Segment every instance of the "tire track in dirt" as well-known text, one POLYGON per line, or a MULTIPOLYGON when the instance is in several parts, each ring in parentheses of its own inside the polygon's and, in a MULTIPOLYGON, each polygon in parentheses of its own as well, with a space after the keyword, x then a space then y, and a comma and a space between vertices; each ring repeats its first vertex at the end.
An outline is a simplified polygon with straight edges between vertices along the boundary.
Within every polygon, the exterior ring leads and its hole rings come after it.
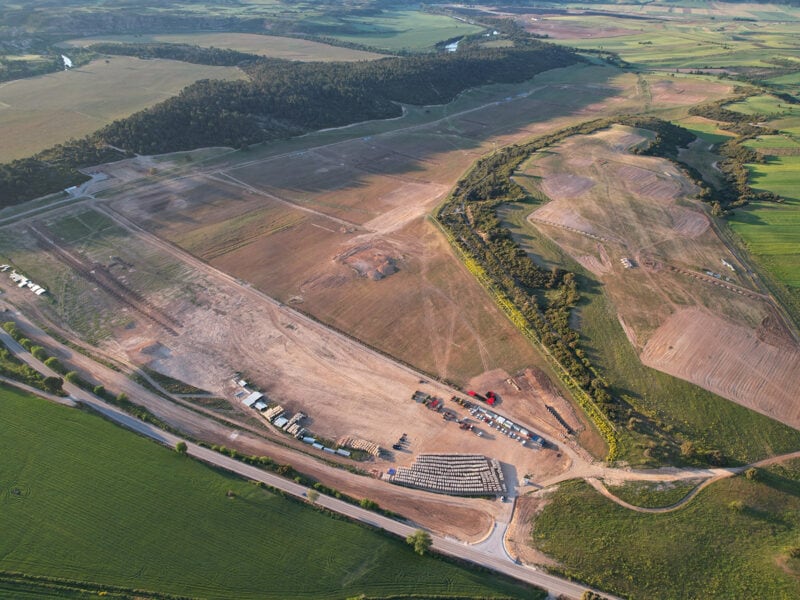
POLYGON ((139 293, 120 282, 110 274, 104 266, 99 264, 88 265, 80 258, 75 256, 62 247, 49 236, 49 232, 44 231, 45 227, 37 222, 28 226, 29 230, 37 240, 40 248, 60 262, 65 264, 80 276, 100 288, 121 303, 131 308, 137 313, 159 326, 174 336, 180 335, 176 329, 182 327, 181 323, 162 312, 149 301, 143 297, 139 293))

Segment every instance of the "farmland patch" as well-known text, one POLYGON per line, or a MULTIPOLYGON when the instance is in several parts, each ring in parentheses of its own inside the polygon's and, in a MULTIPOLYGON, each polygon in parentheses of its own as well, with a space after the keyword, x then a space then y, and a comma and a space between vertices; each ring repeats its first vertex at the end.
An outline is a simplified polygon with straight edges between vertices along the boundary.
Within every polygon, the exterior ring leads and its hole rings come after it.
POLYGON ((146 61, 125 57, 114 57, 107 60, 98 60, 79 68, 29 79, 18 80, 0 84, 0 126, 4 133, 4 142, 0 151, 0 163, 28 156, 59 143, 91 133, 114 120, 124 117, 177 94, 184 87, 200 79, 242 79, 245 75, 238 68, 197 65, 167 60, 154 60, 146 61))

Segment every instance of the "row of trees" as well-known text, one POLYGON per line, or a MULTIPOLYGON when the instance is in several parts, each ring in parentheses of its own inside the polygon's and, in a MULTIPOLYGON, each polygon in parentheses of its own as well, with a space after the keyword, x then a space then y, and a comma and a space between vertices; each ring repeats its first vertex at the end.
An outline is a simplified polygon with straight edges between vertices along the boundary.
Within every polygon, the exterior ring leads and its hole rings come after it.
POLYGON ((580 347, 580 334, 569 326, 569 315, 579 298, 575 275, 559 269, 543 269, 534 263, 500 223, 495 211, 501 203, 518 201, 530 197, 510 176, 523 160, 532 153, 575 134, 588 133, 609 126, 611 121, 602 119, 566 129, 523 145, 509 147, 480 160, 464 179, 460 181, 449 199, 440 209, 437 218, 467 254, 480 264, 495 284, 514 304, 538 338, 564 369, 603 409, 607 416, 615 416, 617 403, 607 391, 608 384, 596 371, 580 347))

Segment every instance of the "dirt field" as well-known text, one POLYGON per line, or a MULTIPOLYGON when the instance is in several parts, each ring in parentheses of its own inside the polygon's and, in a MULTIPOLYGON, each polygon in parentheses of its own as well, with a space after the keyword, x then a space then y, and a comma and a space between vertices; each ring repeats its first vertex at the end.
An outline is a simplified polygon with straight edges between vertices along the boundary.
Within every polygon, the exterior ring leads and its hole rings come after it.
POLYGON ((703 310, 689 307, 671 315, 648 341, 641 355, 644 364, 690 381, 796 428, 800 429, 800 405, 797 401, 797 385, 800 378, 800 351, 790 338, 781 340, 767 334, 760 328, 756 330, 744 327, 703 310))
POLYGON ((532 159, 525 173, 542 178, 541 187, 553 200, 533 212, 528 219, 600 279, 617 310, 620 323, 645 364, 700 385, 706 389, 796 427, 800 426, 794 392, 800 384, 800 348, 765 296, 754 286, 746 271, 715 234, 702 206, 693 199, 695 187, 667 160, 628 154, 625 149, 644 140, 635 130, 618 126, 589 136, 576 136, 532 159), (622 259, 631 260, 632 268, 623 267, 622 259))
POLYGON ((164 181, 115 198, 113 206, 134 221, 269 294, 429 372, 463 383, 483 371, 500 368, 512 373, 541 361, 450 253, 446 243, 426 217, 472 161, 496 143, 505 144, 566 124, 575 112, 583 116, 620 110, 645 100, 636 96, 636 79, 607 69, 580 67, 580 85, 563 75, 545 74, 529 85, 476 91, 470 104, 463 98, 446 109, 447 117, 405 127, 401 118, 392 130, 370 136, 362 127, 362 137, 318 144, 310 137, 307 145, 276 155, 241 154, 240 161, 202 175, 164 181), (391 263, 393 273, 377 279, 370 274, 391 263))
MULTIPOLYGON (((144 233, 135 234, 127 230, 125 224, 82 208, 63 211, 61 216, 33 223, 26 234, 41 248, 36 260, 46 257, 53 266, 72 273, 93 289, 85 300, 101 309, 100 320, 120 311, 126 313, 125 323, 115 327, 104 348, 119 358, 149 367, 231 400, 238 389, 232 382, 236 370, 260 387, 269 398, 294 411, 302 410, 309 415, 307 428, 328 440, 350 435, 390 448, 404 432, 408 435, 410 446, 387 461, 377 461, 369 467, 382 470, 393 464, 407 465, 416 453, 454 451, 482 453, 515 465, 521 470, 543 476, 564 470, 568 459, 551 450, 534 451, 505 436, 486 431, 484 437, 460 430, 456 424, 410 400, 416 388, 448 398, 452 394, 439 385, 419 383, 420 376, 284 307, 144 233), (146 271, 168 278, 160 290, 144 299, 136 291, 144 284, 146 271), (114 248, 113 265, 108 263, 110 248, 114 248), (96 230, 84 236, 92 224, 96 230)), ((448 401, 448 407, 461 417, 470 417, 462 407, 448 401)), ((243 418, 257 417, 254 412, 234 403, 243 418)), ((527 402, 537 402, 536 396, 529 396, 527 402)))

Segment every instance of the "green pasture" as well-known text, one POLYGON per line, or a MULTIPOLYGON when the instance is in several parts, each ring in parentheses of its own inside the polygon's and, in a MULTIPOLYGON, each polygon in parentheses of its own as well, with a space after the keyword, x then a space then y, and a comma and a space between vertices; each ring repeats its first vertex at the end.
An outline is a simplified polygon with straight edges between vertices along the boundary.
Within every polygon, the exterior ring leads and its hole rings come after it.
POLYGON ((770 120, 769 126, 779 130, 783 133, 798 137, 800 137, 800 114, 795 113, 795 116, 781 117, 770 120))
POLYGON ((539 593, 488 574, 417 555, 403 542, 328 515, 187 458, 115 426, 93 414, 56 405, 3 386, 0 390, 0 419, 3 423, 0 450, 0 560, 0 570, 204 598, 239 599, 343 598, 364 594, 372 598, 403 597, 544 597, 539 593))
POLYGON ((792 149, 800 149, 800 142, 796 141, 789 136, 781 135, 771 135, 767 136, 762 136, 745 142, 744 145, 747 147, 758 150, 792 149))
POLYGON ((689 481, 659 482, 637 481, 629 481, 619 485, 610 485, 606 484, 606 488, 614 495, 624 501, 634 506, 648 508, 656 508, 669 507, 676 504, 682 500, 696 487, 700 484, 702 480, 691 480, 689 481))
MULTIPOLYGON (((452 38, 481 32, 483 28, 441 15, 435 15, 413 10, 401 10, 386 12, 378 16, 366 16, 357 18, 341 17, 335 21, 342 22, 356 30, 354 33, 326 33, 326 35, 335 39, 387 50, 429 50, 438 42, 452 38)), ((319 20, 320 25, 329 24, 327 20, 319 20)))
POLYGON ((754 480, 739 476, 714 483, 679 510, 661 514, 636 513, 608 500, 584 482, 572 481, 561 485, 549 499, 533 526, 532 544, 561 563, 556 570, 625 597, 666 600, 692 598, 729 600, 735 598, 769 598, 773 600, 790 600, 800 596, 800 560, 791 557, 789 550, 800 547, 800 470, 796 461, 789 466, 759 470, 754 480))
MULTIPOLYGON (((777 57, 792 59, 800 59, 800 49, 796 43, 796 28, 793 23, 772 22, 755 24, 731 21, 734 15, 719 15, 713 20, 689 13, 684 18, 646 22, 608 16, 570 16, 548 19, 548 22, 558 22, 585 29, 589 32, 599 33, 600 37, 580 37, 552 40, 558 43, 583 49, 602 50, 616 52, 626 61, 644 67, 663 69, 691 69, 745 67, 776 67, 767 61, 777 57), (603 37, 605 30, 609 34, 603 37)), ((637 12, 626 8, 626 12, 637 12)))
POLYGON ((676 124, 690 131, 697 136, 709 143, 714 144, 721 144, 736 136, 720 129, 718 125, 714 122, 695 117, 689 117, 689 118, 677 121, 676 124))
POLYGON ((726 106, 727 109, 746 114, 756 114, 768 116, 785 117, 800 117, 800 105, 789 104, 771 95, 759 95, 755 96, 751 96, 740 102, 733 103, 726 106))
POLYGON ((729 222, 732 229, 741 237, 751 254, 766 267, 784 284, 790 288, 795 288, 793 294, 800 298, 800 156, 770 156, 767 164, 749 165, 753 188, 771 191, 785 198, 784 203, 756 202, 737 210, 729 222))

